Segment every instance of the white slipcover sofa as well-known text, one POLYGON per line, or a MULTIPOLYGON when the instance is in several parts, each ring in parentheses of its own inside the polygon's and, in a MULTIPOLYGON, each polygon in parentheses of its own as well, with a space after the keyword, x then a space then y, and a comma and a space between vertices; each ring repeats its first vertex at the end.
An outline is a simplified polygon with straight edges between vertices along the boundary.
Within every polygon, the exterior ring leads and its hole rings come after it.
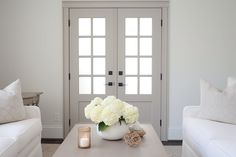
POLYGON ((42 129, 40 111, 38 107, 34 106, 25 106, 26 115, 26 119, 21 121, 14 122, 3 124, 0 125, 0 157, 42 157, 41 138, 41 133, 42 129))
POLYGON ((200 106, 188 106, 184 108, 183 117, 183 138, 182 157, 236 157, 236 125, 235 125, 224 123, 208 120, 202 119, 198 117, 198 114, 200 110, 200 106))

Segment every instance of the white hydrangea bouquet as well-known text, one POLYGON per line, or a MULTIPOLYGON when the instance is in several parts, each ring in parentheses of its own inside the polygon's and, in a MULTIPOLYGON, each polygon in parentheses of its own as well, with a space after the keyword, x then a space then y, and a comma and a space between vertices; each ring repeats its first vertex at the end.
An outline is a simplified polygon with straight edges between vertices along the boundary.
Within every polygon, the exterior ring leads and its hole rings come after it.
POLYGON ((127 125, 135 123, 138 119, 139 117, 139 113, 138 108, 134 106, 120 100, 113 96, 109 96, 102 100, 101 98, 97 97, 92 100, 84 109, 85 115, 87 119, 91 119, 94 123, 98 124, 98 129, 99 131, 103 131, 119 122, 121 126, 121 122, 125 122, 127 125))

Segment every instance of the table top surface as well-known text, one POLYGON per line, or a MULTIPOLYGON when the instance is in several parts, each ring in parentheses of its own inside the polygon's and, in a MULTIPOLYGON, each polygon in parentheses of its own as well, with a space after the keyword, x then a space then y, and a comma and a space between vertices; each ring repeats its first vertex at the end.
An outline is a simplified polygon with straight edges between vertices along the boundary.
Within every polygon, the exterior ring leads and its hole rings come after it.
POLYGON ((22 92, 22 97, 25 99, 33 98, 34 97, 39 96, 44 93, 42 92, 22 92))
POLYGON ((54 154, 53 157, 112 157, 147 157, 145 156, 153 157, 151 156, 160 157, 167 157, 167 155, 162 144, 153 128, 151 124, 145 124, 141 125, 147 134, 142 138, 142 142, 136 147, 131 147, 126 144, 125 144, 123 140, 116 141, 112 141, 104 140, 96 134, 96 125, 94 124, 76 124, 54 154), (90 126, 92 130, 91 135, 92 139, 91 140, 91 148, 85 149, 78 148, 78 139, 77 135, 78 131, 78 127, 83 125, 88 126, 90 126))

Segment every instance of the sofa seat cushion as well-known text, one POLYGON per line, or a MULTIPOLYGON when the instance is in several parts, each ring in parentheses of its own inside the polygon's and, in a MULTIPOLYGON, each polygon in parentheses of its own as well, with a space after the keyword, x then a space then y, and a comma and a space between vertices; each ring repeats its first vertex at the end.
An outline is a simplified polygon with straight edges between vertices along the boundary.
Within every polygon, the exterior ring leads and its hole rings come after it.
POLYGON ((17 146, 15 142, 16 140, 12 138, 6 137, 0 137, 0 157, 10 157, 17 156, 17 146))
MULTIPOLYGON (((196 118, 189 117, 184 119, 183 132, 184 139, 187 144, 200 156, 208 156, 209 150, 208 146, 211 147, 210 144, 214 144, 210 142, 214 140, 217 141, 216 139, 225 139, 236 138, 236 133, 235 135, 236 129, 236 125, 229 124, 225 123, 223 123, 207 120, 196 118)), ((211 148, 213 149, 212 151, 215 149, 211 148)), ((223 157, 225 156, 220 156, 223 157)))
POLYGON ((211 140, 208 146, 208 153, 207 153, 209 157, 234 157, 236 155, 236 151, 235 147, 236 143, 236 138, 226 138, 222 139, 222 138, 220 139, 215 139, 211 140))
POLYGON ((28 144, 38 135, 41 134, 42 128, 41 124, 40 119, 35 118, 33 119, 29 119, 21 121, 0 125, 0 130, 1 130, 0 134, 0 138, 3 137, 9 137, 15 139, 16 143, 17 143, 18 151, 19 152, 28 144))

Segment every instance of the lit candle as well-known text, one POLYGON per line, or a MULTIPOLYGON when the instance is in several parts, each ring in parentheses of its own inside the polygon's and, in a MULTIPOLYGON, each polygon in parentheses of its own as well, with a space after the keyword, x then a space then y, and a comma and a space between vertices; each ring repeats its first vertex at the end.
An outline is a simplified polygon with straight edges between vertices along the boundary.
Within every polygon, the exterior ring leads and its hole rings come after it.
POLYGON ((80 138, 80 147, 88 147, 89 145, 89 139, 87 138, 80 138))
POLYGON ((78 147, 81 148, 90 148, 91 144, 91 129, 90 127, 82 126, 78 128, 78 147))

